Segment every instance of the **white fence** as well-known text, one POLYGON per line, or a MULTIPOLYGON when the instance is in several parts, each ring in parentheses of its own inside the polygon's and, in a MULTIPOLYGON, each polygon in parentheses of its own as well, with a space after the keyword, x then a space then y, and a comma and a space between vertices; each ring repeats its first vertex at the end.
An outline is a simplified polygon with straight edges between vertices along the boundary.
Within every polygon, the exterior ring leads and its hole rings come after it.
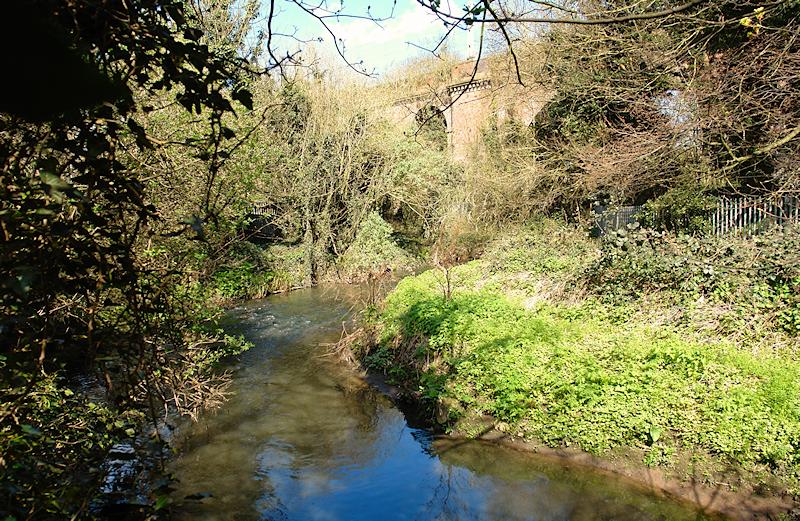
POLYGON ((716 208, 710 216, 711 224, 711 232, 716 235, 738 235, 751 236, 769 227, 800 223, 800 197, 787 195, 783 196, 765 198, 747 197, 743 196, 734 198, 726 197, 720 197, 716 208))
MULTIPOLYGON (((793 195, 762 197, 741 196, 737 197, 720 197, 715 208, 709 214, 710 232, 715 235, 752 236, 770 227, 791 224, 800 224, 800 197, 793 195)), ((638 220, 638 215, 643 206, 624 206, 614 210, 606 210, 603 206, 595 210, 596 231, 602 234, 618 229, 638 220)))
POLYGON ((276 210, 272 205, 265 203, 254 203, 251 208, 249 215, 258 217, 263 218, 270 217, 274 217, 276 214, 276 210))

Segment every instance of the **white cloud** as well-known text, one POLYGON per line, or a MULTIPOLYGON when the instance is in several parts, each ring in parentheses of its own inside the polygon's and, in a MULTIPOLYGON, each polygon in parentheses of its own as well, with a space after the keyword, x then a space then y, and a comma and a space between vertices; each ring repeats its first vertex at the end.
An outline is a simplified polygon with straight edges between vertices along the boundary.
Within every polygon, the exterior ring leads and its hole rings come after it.
MULTIPOLYGON (((435 46, 446 31, 441 21, 432 13, 413 0, 398 0, 396 16, 377 24, 371 20, 348 18, 327 18, 326 22, 335 35, 343 41, 346 58, 352 63, 363 62, 364 69, 382 74, 415 57, 429 53, 412 45, 408 41, 427 49, 435 46)), ((314 48, 313 53, 334 67, 345 66, 337 54, 331 36, 319 22, 301 10, 292 2, 286 2, 275 24, 278 32, 295 35, 297 39, 282 37, 278 39, 285 52, 291 52, 299 48, 314 48), (324 41, 310 46, 302 44, 301 40, 312 41, 320 38, 324 41)), ((323 6, 326 12, 335 12, 344 4, 343 14, 364 14, 370 0, 355 0, 344 2, 340 0, 328 0, 323 6)), ((457 54, 466 55, 467 37, 465 31, 455 30, 448 39, 448 48, 457 54)), ((389 15, 383 7, 372 11, 377 16, 389 15)))
POLYGON ((366 20, 354 20, 346 24, 342 24, 342 33, 344 40, 354 47, 363 47, 371 45, 403 43, 425 34, 431 32, 431 22, 436 20, 421 7, 412 10, 382 23, 382 28, 373 22, 366 20))
MULTIPOLYGON (((429 11, 419 5, 379 25, 367 20, 352 20, 336 25, 335 32, 344 41, 347 57, 356 61, 363 60, 365 67, 383 72, 425 52, 409 44, 409 42, 428 48, 434 46, 445 33, 444 25, 429 11)), ((456 31, 451 35, 450 48, 457 52, 462 51, 466 41, 464 31, 456 31)))

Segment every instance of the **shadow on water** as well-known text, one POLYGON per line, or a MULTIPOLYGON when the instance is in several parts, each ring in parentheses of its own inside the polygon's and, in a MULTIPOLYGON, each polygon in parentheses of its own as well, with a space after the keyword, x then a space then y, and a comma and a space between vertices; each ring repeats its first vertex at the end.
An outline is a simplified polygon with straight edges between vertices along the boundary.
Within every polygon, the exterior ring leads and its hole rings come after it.
POLYGON ((413 520, 580 520, 587 519, 646 520, 693 520, 705 518, 683 505, 670 502, 601 475, 545 462, 510 449, 478 442, 442 442, 423 429, 410 427, 402 413, 349 369, 324 356, 323 344, 337 340, 355 302, 362 296, 358 287, 304 290, 248 304, 234 310, 235 328, 256 345, 244 355, 235 371, 231 400, 219 411, 186 428, 172 469, 179 481, 174 495, 176 519, 235 520, 413 520), (202 500, 182 499, 194 495, 202 500))

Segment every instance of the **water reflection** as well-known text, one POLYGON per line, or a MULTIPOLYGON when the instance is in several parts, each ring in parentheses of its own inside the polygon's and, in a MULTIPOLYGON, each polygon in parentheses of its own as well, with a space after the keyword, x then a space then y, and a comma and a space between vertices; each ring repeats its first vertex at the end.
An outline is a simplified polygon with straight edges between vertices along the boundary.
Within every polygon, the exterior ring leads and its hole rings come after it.
POLYGON ((400 411, 349 371, 323 356, 320 344, 336 340, 358 294, 351 288, 340 291, 305 290, 237 309, 240 329, 257 346, 243 357, 233 387, 235 395, 221 412, 208 415, 189 430, 173 469, 180 482, 174 496, 178 504, 177 519, 232 520, 408 520, 586 520, 591 519, 658 520, 703 519, 693 511, 591 473, 565 469, 512 450, 476 442, 456 443, 433 439, 429 432, 409 427, 400 411), (211 496, 200 501, 182 500, 186 495, 210 492, 211 496))

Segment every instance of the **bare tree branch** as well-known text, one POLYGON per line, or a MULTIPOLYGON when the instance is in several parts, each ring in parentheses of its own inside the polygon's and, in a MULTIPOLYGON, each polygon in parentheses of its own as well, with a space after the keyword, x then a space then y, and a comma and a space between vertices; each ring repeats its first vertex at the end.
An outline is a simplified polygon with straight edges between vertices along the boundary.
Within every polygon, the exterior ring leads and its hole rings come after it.
MULTIPOLYGON (((588 13, 582 18, 564 18, 516 16, 494 16, 480 20, 475 19, 473 23, 490 23, 494 24, 515 23, 535 23, 589 25, 604 25, 641 20, 663 18, 684 12, 709 0, 693 0, 685 4, 673 8, 656 11, 612 17, 607 16, 608 12, 588 13), (598 18, 593 17, 599 15, 604 15, 598 18)), ((439 11, 430 0, 416 0, 419 4, 437 14, 440 18, 452 21, 463 20, 463 17, 439 11)))

